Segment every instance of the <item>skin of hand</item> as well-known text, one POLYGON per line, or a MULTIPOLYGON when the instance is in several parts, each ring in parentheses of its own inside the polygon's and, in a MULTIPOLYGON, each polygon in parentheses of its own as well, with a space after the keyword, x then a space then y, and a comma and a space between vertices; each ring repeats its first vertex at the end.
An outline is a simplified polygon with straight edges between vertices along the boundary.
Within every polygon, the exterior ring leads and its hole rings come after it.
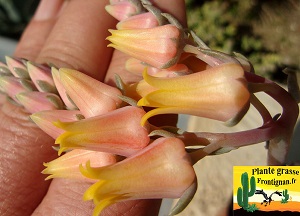
MULTIPOLYGON (((45 181, 45 176, 40 172, 44 169, 43 162, 48 162, 57 157, 57 152, 53 151, 52 147, 54 140, 44 133, 28 119, 29 114, 23 108, 4 101, 1 105, 0 118, 0 215, 4 216, 23 215, 91 215, 94 205, 90 202, 82 202, 82 195, 91 183, 87 182, 63 179, 55 179, 51 181, 45 181)), ((127 83, 138 79, 122 70, 126 57, 118 52, 106 47, 108 43, 105 39, 109 34, 107 29, 115 27, 117 21, 105 12, 104 6, 108 4, 108 0, 71 0, 67 1, 61 0, 42 0, 33 18, 27 27, 15 51, 14 56, 24 58, 41 64, 51 63, 59 67, 66 67, 79 70, 99 80, 112 84, 113 76, 117 71, 127 83)), ((103 211, 102 215, 157 215, 161 200, 139 200, 115 204, 103 211)), ((186 23, 184 0, 153 0, 153 3, 163 11, 172 14, 183 23, 186 23)))

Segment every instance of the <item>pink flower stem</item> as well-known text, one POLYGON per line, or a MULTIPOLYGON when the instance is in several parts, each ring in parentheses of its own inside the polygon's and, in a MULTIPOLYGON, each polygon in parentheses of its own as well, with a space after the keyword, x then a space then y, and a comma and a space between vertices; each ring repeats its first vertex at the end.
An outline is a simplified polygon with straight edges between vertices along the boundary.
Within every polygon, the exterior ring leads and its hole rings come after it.
POLYGON ((203 145, 206 147, 190 153, 190 155, 194 164, 204 157, 211 154, 217 150, 223 147, 232 147, 236 148, 249 145, 258 143, 272 139, 276 137, 282 130, 274 121, 272 121, 258 128, 246 131, 237 132, 233 133, 210 133, 202 132, 194 133, 186 132, 183 134, 176 137, 179 138, 187 144, 185 145, 191 146, 191 144, 196 146, 203 145))
POLYGON ((246 79, 250 82, 252 82, 249 87, 254 92, 263 91, 277 101, 282 107, 283 111, 280 117, 276 122, 276 123, 281 129, 276 138, 277 139, 270 140, 268 151, 268 165, 282 165, 285 163, 286 159, 288 153, 292 135, 299 113, 299 108, 297 103, 289 93, 285 90, 276 84, 266 79, 250 73, 246 73, 246 79), (280 156, 279 151, 281 154, 280 156))

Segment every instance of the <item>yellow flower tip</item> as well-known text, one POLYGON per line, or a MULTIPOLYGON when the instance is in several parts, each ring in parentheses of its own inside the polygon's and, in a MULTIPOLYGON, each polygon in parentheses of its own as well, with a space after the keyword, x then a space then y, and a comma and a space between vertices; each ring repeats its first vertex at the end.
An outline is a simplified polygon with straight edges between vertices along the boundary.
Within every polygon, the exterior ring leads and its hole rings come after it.
POLYGON ((94 208, 93 215, 94 216, 99 216, 100 214, 103 210, 104 209, 110 205, 115 203, 116 202, 115 199, 106 199, 102 201, 94 208))
POLYGON ((86 201, 91 200, 95 198, 95 194, 101 185, 103 185, 104 181, 101 181, 101 180, 97 182, 88 188, 85 192, 83 196, 83 200, 86 201))
POLYGON ((29 116, 31 120, 37 124, 42 121, 41 117, 40 117, 39 113, 35 113, 33 114, 32 114, 29 116))
POLYGON ((50 180, 56 177, 54 175, 50 175, 46 177, 45 180, 45 181, 50 180))
POLYGON ((97 179, 97 175, 96 171, 100 169, 101 168, 92 168, 91 166, 91 162, 89 159, 86 163, 85 167, 81 164, 80 163, 79 169, 82 175, 88 178, 93 179, 97 179))
POLYGON ((52 77, 57 78, 59 78, 59 70, 57 68, 53 67, 51 67, 51 71, 52 77))
POLYGON ((113 44, 117 45, 116 49, 142 61, 151 66, 158 68, 168 68, 174 65, 178 60, 182 52, 182 32, 173 25, 165 25, 152 28, 144 29, 134 29, 116 30, 111 32, 112 34, 109 39, 113 44), (161 37, 162 33, 167 35, 165 37, 161 37))
POLYGON ((108 44, 107 47, 115 48, 114 44, 110 43, 112 44, 108 44))
POLYGON ((69 124, 66 122, 61 122, 59 119, 58 121, 54 121, 53 124, 55 126, 62 129, 66 129, 64 128, 69 124))
POLYGON ((78 72, 78 71, 66 68, 60 68, 59 71, 59 76, 62 83, 63 83, 67 80, 72 80, 74 79, 73 76, 74 73, 78 72))
POLYGON ((64 135, 66 134, 62 134, 62 135, 58 137, 55 141, 55 144, 59 144, 60 146, 58 152, 58 156, 59 156, 67 150, 72 149, 72 148, 68 146, 64 146, 66 145, 63 139, 66 137, 64 135))
POLYGON ((53 174, 50 165, 49 167, 50 163, 44 163, 43 164, 46 168, 44 170, 43 169, 41 173, 46 175, 50 175, 46 177, 45 180, 45 181, 48 180, 55 178, 55 174, 53 174))
MULTIPOLYGON (((156 115, 167 113, 172 113, 172 110, 171 112, 167 112, 173 108, 157 108, 155 109, 154 109, 148 112, 142 117, 141 121, 141 125, 144 126, 145 126, 146 122, 147 124, 148 119, 156 115)), ((176 113, 175 111, 174 113, 176 113)))
POLYGON ((90 175, 88 171, 88 167, 90 167, 90 161, 91 160, 87 161, 85 166, 87 167, 85 169, 82 164, 79 165, 79 169, 82 175, 86 177, 90 178, 90 175))
MULTIPOLYGON (((46 181, 53 179, 57 176, 54 175, 50 175, 46 177, 45 180, 46 181)), ((51 173, 43 172, 41 173, 43 174, 47 174, 46 175, 51 173)), ((45 168, 45 170, 46 170, 46 169, 45 168)), ((43 171, 44 171, 44 170, 43 169, 43 171)))
POLYGON ((23 92, 24 93, 19 93, 15 96, 20 103, 22 104, 22 103, 27 101, 27 98, 25 93, 23 92))
POLYGON ((61 155, 64 151, 68 149, 69 148, 65 147, 64 148, 60 146, 60 147, 58 151, 58 156, 62 156, 61 155))

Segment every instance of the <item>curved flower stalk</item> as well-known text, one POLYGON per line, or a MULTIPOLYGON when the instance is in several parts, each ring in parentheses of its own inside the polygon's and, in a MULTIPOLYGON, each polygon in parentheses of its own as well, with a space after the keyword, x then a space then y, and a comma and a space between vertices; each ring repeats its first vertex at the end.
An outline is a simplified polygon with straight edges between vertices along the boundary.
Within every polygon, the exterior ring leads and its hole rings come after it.
POLYGON ((116 163, 116 159, 110 154, 101 152, 91 151, 85 150, 75 149, 69 152, 68 152, 54 160, 48 163, 44 163, 45 169, 41 173, 49 175, 46 180, 53 178, 66 178, 79 179, 86 178, 80 173, 79 165, 89 160, 92 166, 100 167, 116 163))
POLYGON ((179 198, 193 183, 196 177, 190 160, 185 150, 184 143, 175 138, 161 138, 156 140, 151 144, 131 157, 112 165, 104 167, 92 167, 88 161, 85 169, 82 165, 80 169, 83 175, 89 178, 98 180, 98 182, 91 186, 84 194, 84 200, 93 200, 96 205, 93 215, 96 216, 106 207, 114 203, 126 200, 138 199, 169 198, 179 198))
POLYGON ((125 156, 129 156, 144 148, 149 143, 148 130, 140 125, 141 118, 145 113, 142 109, 130 106, 128 107, 124 107, 110 112, 106 114, 81 120, 82 121, 70 122, 55 122, 54 124, 65 131, 65 132, 58 137, 55 142, 56 144, 60 144, 59 155, 64 151, 70 149, 83 149, 101 151, 125 156))
POLYGON ((142 124, 144 124, 148 118, 158 114, 175 113, 188 114, 224 121, 233 124, 237 123, 240 118, 236 118, 239 114, 243 115, 248 108, 250 103, 250 96, 242 67, 236 64, 225 64, 215 67, 196 73, 184 76, 172 78, 162 78, 152 77, 147 74, 147 72, 144 72, 144 79, 148 84, 157 89, 151 92, 143 93, 144 88, 139 89, 139 84, 136 91, 144 97, 138 101, 138 106, 144 106, 155 107, 156 109, 150 111, 143 117, 142 124))

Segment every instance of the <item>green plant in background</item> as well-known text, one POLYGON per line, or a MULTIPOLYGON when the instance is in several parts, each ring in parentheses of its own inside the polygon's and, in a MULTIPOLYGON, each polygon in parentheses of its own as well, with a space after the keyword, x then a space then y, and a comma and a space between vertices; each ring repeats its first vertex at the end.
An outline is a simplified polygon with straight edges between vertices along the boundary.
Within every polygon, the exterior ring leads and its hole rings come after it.
POLYGON ((18 39, 31 18, 39 2, 39 0, 0 0, 0 35, 16 39, 18 39))
POLYGON ((248 198, 254 195, 256 190, 256 185, 255 178, 253 175, 250 179, 250 192, 249 189, 249 184, 248 173, 246 172, 241 175, 241 181, 242 187, 239 187, 237 191, 237 197, 238 205, 244 209, 244 210, 251 211, 254 209, 252 205, 249 205, 248 198))
POLYGON ((284 191, 283 189, 282 195, 285 197, 281 200, 281 204, 282 203, 284 204, 288 202, 289 198, 288 190, 286 189, 284 191))
POLYGON ((188 26, 206 43, 212 48, 228 53, 237 52, 247 56, 252 63, 257 74, 280 81, 285 77, 281 71, 286 67, 300 69, 300 57, 299 53, 300 41, 299 32, 300 34, 300 24, 298 21, 300 18, 300 1, 296 0, 281 1, 277 0, 269 1, 254 0, 250 1, 224 0, 201 1, 191 0, 187 0, 186 3, 188 10, 188 26))

